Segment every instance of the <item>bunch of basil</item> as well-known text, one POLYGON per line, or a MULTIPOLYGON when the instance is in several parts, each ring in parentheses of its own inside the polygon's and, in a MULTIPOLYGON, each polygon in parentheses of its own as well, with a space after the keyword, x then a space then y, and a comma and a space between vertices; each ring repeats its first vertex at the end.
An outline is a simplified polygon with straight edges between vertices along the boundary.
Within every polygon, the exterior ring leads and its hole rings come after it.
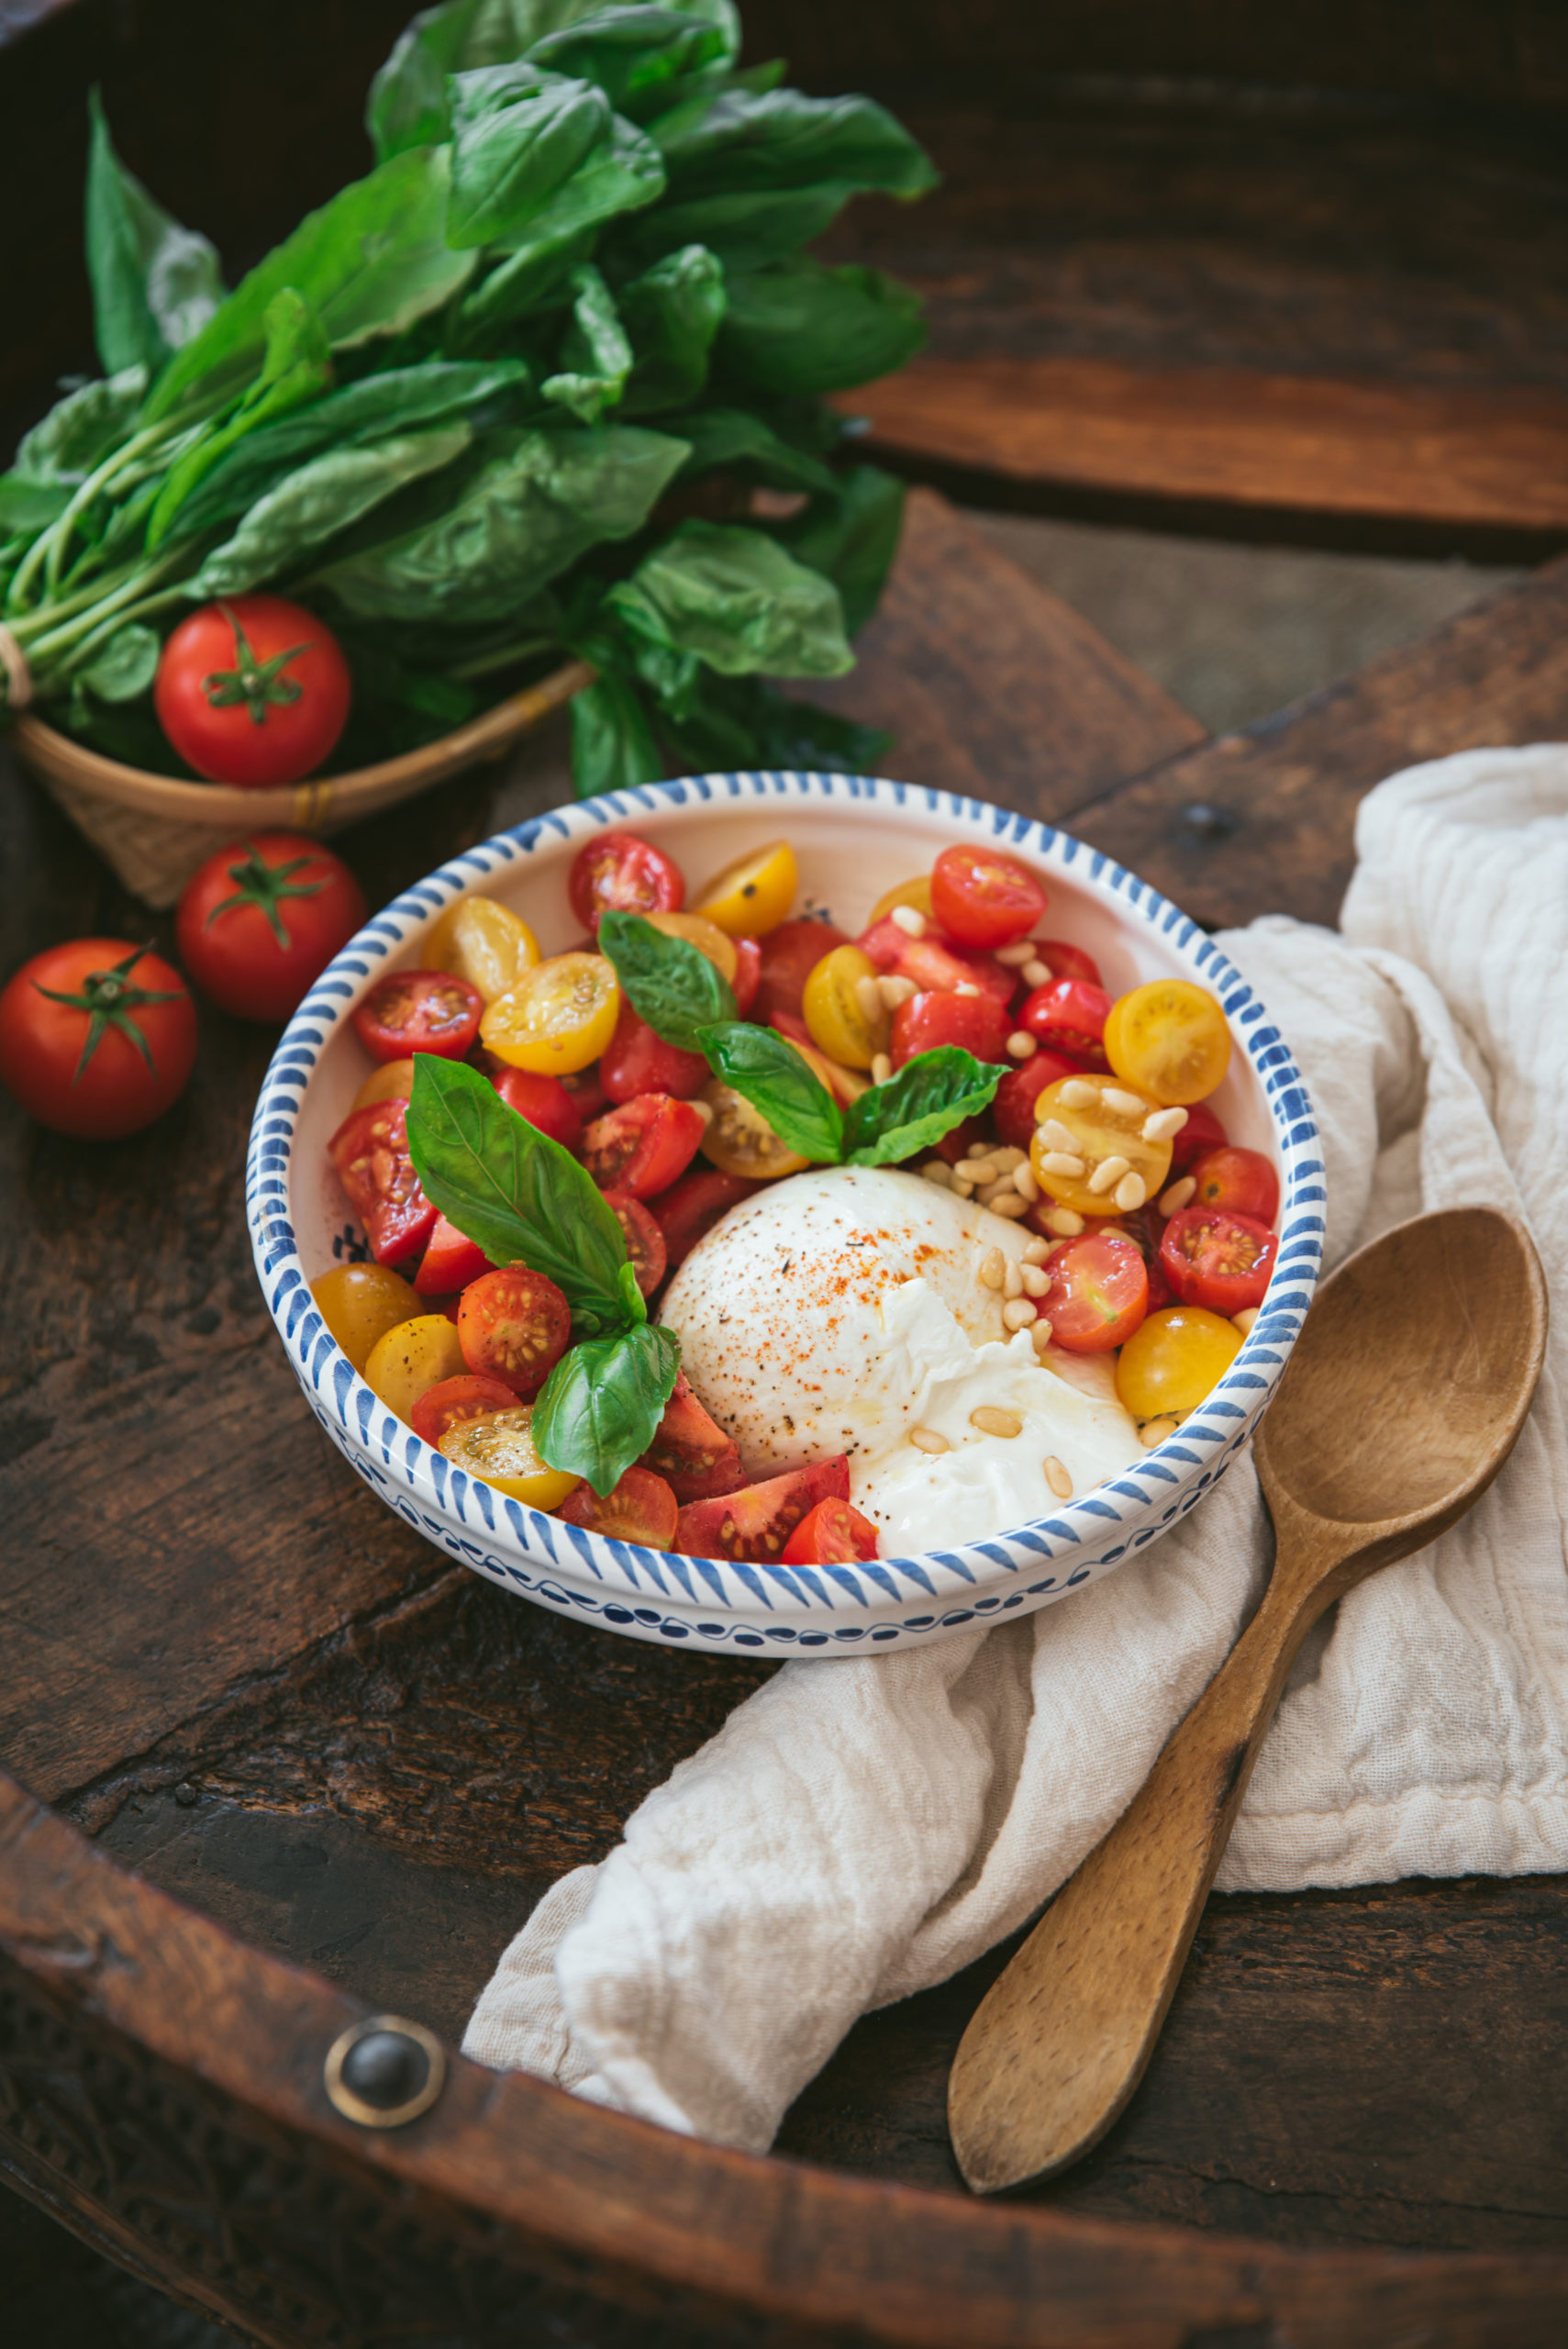
POLYGON ((264 586, 304 599, 339 632, 356 678, 356 714, 335 763, 344 766, 428 740, 571 651, 599 671, 573 705, 573 775, 583 794, 653 778, 673 766, 867 763, 885 740, 779 692, 765 678, 831 676, 853 665, 848 639, 873 609, 898 535, 899 485, 870 467, 834 463, 845 428, 821 396, 899 366, 922 339, 915 296, 873 270, 826 267, 802 250, 860 190, 913 197, 934 181, 926 155, 885 110, 862 96, 817 101, 781 86, 782 65, 740 70, 734 0, 595 6, 592 0, 448 0, 414 18, 373 83, 366 115, 377 167, 324 206, 226 295, 212 245, 173 220, 120 164, 95 96, 86 202, 87 251, 104 379, 72 389, 24 440, 0 485, 0 611, 50 714, 115 755, 169 769, 149 698, 163 633, 192 604, 264 586), (752 513, 756 490, 777 492, 769 519, 752 513))

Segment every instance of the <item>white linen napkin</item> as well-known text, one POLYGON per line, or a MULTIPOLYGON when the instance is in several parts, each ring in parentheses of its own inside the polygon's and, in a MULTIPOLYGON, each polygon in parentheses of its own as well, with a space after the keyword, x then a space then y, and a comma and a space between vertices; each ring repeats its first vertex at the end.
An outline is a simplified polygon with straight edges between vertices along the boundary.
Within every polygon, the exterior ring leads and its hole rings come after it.
MULTIPOLYGON (((589 2098, 710 2139, 763 2150, 789 2105, 861 2013, 947 1977, 1025 1921, 1076 1866, 1129 1801, 1171 1729, 1204 1689, 1258 1599, 1273 1545, 1254 1473, 1244 1456, 1196 1512, 1102 1583, 1033 1616, 889 1657, 790 1663, 636 1811, 610 1858, 558 1882, 504 1954, 473 2014, 463 2046, 483 2063, 539 2072, 589 2098)), ((1568 747, 1469 752, 1395 775, 1363 802, 1340 935, 1273 916, 1221 940, 1296 1049, 1324 1133, 1331 1265, 1387 1225, 1423 1209, 1485 1200, 1527 1217, 1559 1312, 1537 1403, 1513 1456, 1489 1494, 1451 1533, 1355 1591, 1308 1639, 1262 1754, 1218 1881, 1222 1890, 1352 1885, 1412 1874, 1519 1873, 1568 1865, 1568 1453, 1562 1413, 1568 1345, 1568 747)), ((1433 1356, 1455 1337, 1432 1297, 1433 1356)))

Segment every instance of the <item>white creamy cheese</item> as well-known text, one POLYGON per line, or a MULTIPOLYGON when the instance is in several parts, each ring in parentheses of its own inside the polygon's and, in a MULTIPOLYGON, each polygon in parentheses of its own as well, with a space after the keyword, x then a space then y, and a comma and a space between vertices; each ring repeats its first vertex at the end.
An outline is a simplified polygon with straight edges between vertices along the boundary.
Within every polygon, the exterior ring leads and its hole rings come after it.
POLYGON ((1109 1363, 1051 1352, 1042 1364, 1028 1330, 1006 1332, 1001 1294, 980 1282, 979 1265, 992 1246, 1017 1262, 1032 1234, 916 1176, 890 1169, 827 1168, 791 1176, 728 1212, 678 1268, 660 1317, 681 1336, 684 1368, 706 1406, 737 1441, 748 1473, 757 1478, 840 1452, 848 1453, 851 1500, 878 1526, 886 1555, 983 1541, 1061 1508, 1044 1463, 1059 1460, 1079 1496, 1141 1455, 1135 1423, 1116 1398, 1109 1363), (1016 1438, 982 1432, 970 1417, 982 1405, 1014 1412, 1023 1423, 1016 1438), (909 1441, 914 1429, 947 1437, 951 1449, 932 1454, 909 1441))

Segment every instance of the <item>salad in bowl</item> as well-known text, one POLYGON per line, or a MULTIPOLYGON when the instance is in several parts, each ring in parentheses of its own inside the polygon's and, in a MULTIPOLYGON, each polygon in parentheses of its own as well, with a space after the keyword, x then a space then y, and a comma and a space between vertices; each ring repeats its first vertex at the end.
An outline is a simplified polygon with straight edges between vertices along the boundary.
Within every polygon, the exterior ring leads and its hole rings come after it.
POLYGON ((258 1270, 297 1375, 330 1437, 397 1511, 440 1546, 508 1588, 637 1637, 841 1653, 914 1641, 1064 1595, 1152 1540, 1207 1491, 1266 1405, 1310 1297, 1322 1236, 1322 1168, 1307 1099, 1282 1038, 1216 945, 1155 893, 1073 840, 977 803, 862 777, 737 774, 650 785, 538 818, 449 865, 373 920, 323 976, 285 1032, 259 1105, 250 1163, 258 1270))

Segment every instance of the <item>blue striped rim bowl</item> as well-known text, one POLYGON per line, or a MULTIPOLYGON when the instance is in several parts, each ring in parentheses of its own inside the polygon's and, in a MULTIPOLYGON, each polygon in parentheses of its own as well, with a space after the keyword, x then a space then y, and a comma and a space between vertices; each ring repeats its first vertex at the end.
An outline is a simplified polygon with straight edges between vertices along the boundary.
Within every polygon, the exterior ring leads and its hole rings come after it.
POLYGON ((392 1511, 445 1553, 507 1592, 624 1635, 706 1651, 847 1655, 924 1642, 973 1624, 1052 1604, 1134 1556, 1200 1501, 1246 1441, 1282 1375, 1318 1275, 1324 1224, 1323 1160, 1308 1099, 1290 1051, 1260 999, 1206 933, 1147 884, 1072 837, 979 801, 884 780, 830 774, 743 773, 682 779, 602 796, 543 815, 462 854, 401 896, 365 926, 315 985, 284 1032, 261 1092, 248 1153, 247 1201, 257 1270, 274 1322, 306 1399, 333 1444, 392 1511), (662 843, 695 881, 771 836, 788 836, 801 869, 800 911, 822 911, 853 934, 884 889, 921 870, 951 841, 1002 846, 1039 870, 1052 894, 1050 930, 1093 952, 1113 994, 1159 975, 1190 976, 1223 1001, 1237 1050, 1214 1106, 1233 1139, 1272 1154, 1282 1176, 1282 1248, 1262 1313, 1231 1368, 1198 1411, 1123 1473, 1040 1519, 968 1547, 836 1568, 795 1568, 698 1559, 595 1535, 529 1508, 458 1470, 389 1413, 330 1337, 307 1284, 364 1245, 328 1163, 326 1147, 369 1069, 349 1014, 389 965, 418 966, 425 934, 454 898, 473 891, 499 897, 529 922, 547 954, 576 942, 564 876, 582 842, 615 824, 662 843))

